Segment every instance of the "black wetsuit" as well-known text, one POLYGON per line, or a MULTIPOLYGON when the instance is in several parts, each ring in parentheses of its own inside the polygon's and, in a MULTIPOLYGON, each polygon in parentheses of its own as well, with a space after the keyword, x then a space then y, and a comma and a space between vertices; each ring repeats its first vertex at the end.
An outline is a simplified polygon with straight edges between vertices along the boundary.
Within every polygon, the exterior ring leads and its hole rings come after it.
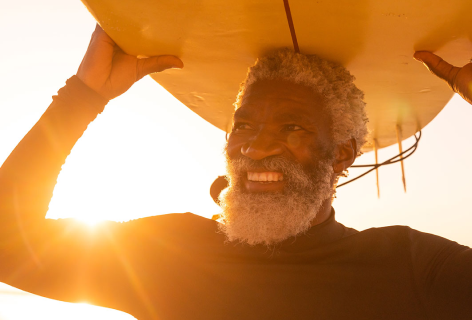
POLYGON ((334 211, 327 221, 310 229, 306 234, 285 241, 272 250, 262 246, 250 246, 226 242, 224 235, 218 232, 217 222, 187 213, 143 218, 124 223, 106 222, 92 230, 70 219, 52 220, 44 219, 57 177, 68 154, 89 123, 102 111, 107 101, 84 85, 78 78, 72 77, 39 121, 12 153, 0 170, 0 280, 24 290, 55 299, 74 302, 84 301, 125 311, 140 319, 438 319, 472 319, 472 250, 449 240, 401 226, 371 229, 361 232, 347 228, 335 221, 334 211))

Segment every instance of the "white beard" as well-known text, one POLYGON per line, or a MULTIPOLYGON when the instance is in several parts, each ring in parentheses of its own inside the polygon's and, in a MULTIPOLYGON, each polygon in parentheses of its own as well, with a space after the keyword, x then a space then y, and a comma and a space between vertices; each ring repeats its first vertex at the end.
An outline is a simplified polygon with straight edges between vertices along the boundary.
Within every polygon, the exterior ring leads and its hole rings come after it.
POLYGON ((259 161, 255 161, 243 156, 237 159, 231 159, 227 158, 227 169, 229 181, 229 187, 222 192, 219 198, 222 209, 222 222, 219 226, 221 231, 225 233, 229 241, 237 241, 251 245, 260 244, 271 246, 284 240, 302 233, 309 229, 312 221, 316 216, 324 201, 332 196, 333 190, 333 170, 328 160, 319 161, 316 166, 307 170, 299 163, 280 157, 270 157, 259 161), (245 192, 241 176, 256 168, 263 168, 268 171, 278 171, 283 172, 285 184, 284 191, 276 193, 251 193, 245 192))

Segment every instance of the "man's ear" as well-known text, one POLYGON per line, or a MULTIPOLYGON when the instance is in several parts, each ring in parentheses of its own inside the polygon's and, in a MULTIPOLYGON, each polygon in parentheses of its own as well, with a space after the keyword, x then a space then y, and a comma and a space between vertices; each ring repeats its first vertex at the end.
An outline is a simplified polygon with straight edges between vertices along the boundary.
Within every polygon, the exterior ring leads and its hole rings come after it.
POLYGON ((335 158, 333 164, 333 169, 334 173, 339 174, 351 166, 354 162, 356 158, 357 154, 357 144, 355 139, 352 138, 348 140, 341 143, 336 146, 335 151, 335 158))

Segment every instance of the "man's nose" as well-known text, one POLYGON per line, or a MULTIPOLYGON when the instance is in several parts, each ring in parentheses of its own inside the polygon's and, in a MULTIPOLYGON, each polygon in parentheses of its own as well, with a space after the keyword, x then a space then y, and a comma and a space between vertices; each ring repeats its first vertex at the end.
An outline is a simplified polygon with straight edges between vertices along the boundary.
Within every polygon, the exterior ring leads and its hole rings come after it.
POLYGON ((264 132, 260 132, 253 137, 241 147, 241 154, 254 160, 260 160, 270 156, 279 155, 283 153, 283 148, 282 144, 275 139, 270 133, 264 132))

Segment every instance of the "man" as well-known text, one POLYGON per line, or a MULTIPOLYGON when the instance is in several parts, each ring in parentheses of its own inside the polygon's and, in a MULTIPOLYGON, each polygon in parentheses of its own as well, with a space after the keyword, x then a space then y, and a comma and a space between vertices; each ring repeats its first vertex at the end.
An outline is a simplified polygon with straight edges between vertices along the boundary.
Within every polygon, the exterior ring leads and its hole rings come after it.
MULTIPOLYGON (((259 60, 251 70, 238 95, 232 131, 226 148, 230 186, 221 196, 223 217, 220 223, 189 214, 176 214, 145 218, 123 223, 108 222, 93 231, 66 219, 51 221, 44 218, 61 165, 79 137, 108 101, 124 92, 137 80, 149 73, 184 66, 177 57, 163 56, 139 60, 123 53, 98 26, 77 75, 68 80, 46 112, 15 149, 0 170, 0 256, 0 280, 21 289, 51 298, 70 302, 83 301, 124 311, 141 319, 472 319, 472 250, 451 241, 404 227, 389 227, 358 232, 335 222, 331 201, 338 176, 353 163, 366 137, 364 105, 361 92, 352 83, 353 77, 341 66, 312 56, 305 56, 282 50, 259 60)), ((462 68, 454 68, 432 54, 421 52, 415 55, 470 102, 471 63, 462 68)))

